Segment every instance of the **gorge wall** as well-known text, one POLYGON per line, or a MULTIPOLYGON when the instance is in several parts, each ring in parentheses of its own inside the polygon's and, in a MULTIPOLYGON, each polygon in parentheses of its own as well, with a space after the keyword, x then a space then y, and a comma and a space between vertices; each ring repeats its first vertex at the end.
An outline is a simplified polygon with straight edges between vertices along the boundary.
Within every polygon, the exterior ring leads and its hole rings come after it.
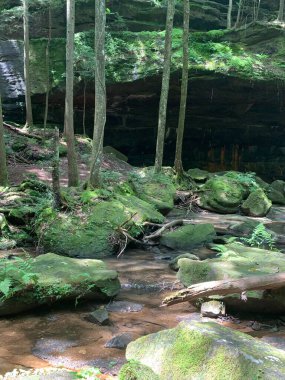
MULTIPOLYGON (((197 1, 192 1, 191 20, 190 60, 191 64, 184 145, 184 156, 185 168, 198 167, 214 171, 231 169, 253 171, 268 179, 285 177, 285 133, 284 86, 285 68, 281 65, 285 57, 285 42, 284 29, 273 23, 268 24, 268 19, 275 19, 279 1, 273 1, 260 10, 260 22, 233 32, 225 32, 227 1, 197 1), (213 28, 222 30, 214 33, 213 28)), ((158 106, 161 83, 161 65, 163 42, 163 31, 165 16, 165 6, 157 6, 157 1, 137 0, 114 0, 109 2, 111 13, 108 17, 107 60, 108 105, 105 144, 113 146, 128 156, 131 163, 139 165, 153 163, 155 146, 158 106)), ((0 88, 2 93, 6 120, 22 121, 24 117, 24 97, 22 33, 20 19, 7 20, 0 14, 2 28, 0 44, 0 88)), ((92 32, 94 24, 93 2, 84 3, 84 7, 78 2, 76 23, 77 35, 77 48, 75 82, 75 125, 77 133, 82 133, 84 86, 86 90, 86 126, 88 133, 92 135, 94 104, 94 89, 92 74, 85 75, 92 50, 92 32)), ((64 104, 65 26, 65 15, 63 7, 57 7, 52 10, 53 39, 50 50, 52 85, 50 97, 49 120, 51 124, 62 125, 64 104)), ((45 41, 48 30, 46 8, 34 8, 31 13, 31 61, 34 120, 39 123, 43 120, 44 95, 46 90, 45 41)), ((181 31, 175 28, 173 57, 166 136, 165 164, 172 165, 174 155, 180 93, 181 31)), ((182 22, 182 10, 178 7, 175 23, 177 28, 182 22)))

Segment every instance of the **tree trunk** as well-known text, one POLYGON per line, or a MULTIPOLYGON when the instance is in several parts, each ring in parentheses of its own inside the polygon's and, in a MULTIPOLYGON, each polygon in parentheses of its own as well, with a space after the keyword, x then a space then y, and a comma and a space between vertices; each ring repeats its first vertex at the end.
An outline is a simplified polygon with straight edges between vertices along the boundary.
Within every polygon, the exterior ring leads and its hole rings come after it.
POLYGON ((66 86, 65 109, 65 133, 67 144, 68 172, 68 182, 69 186, 78 186, 79 179, 78 175, 78 171, 75 147, 74 131, 73 108, 73 87, 74 75, 73 70, 74 48, 74 35, 75 13, 75 0, 67 0, 67 29, 66 52, 66 86))
POLYGON ((25 88, 25 92, 26 114, 26 122, 25 127, 29 127, 33 125, 32 107, 31 100, 31 86, 30 81, 29 58, 29 3, 28 5, 29 0, 23 0, 23 16, 24 38, 24 70, 25 88))
POLYGON ((170 71, 171 63, 172 41, 173 22, 175 10, 175 0, 168 0, 167 15, 166 21, 165 40, 164 55, 164 59, 162 79, 162 85, 160 99, 159 109, 158 128, 156 148, 155 167, 155 171, 156 173, 160 172, 162 167, 164 147, 165 133, 166 122, 167 106, 169 89, 170 71))
POLYGON ((103 147, 104 129, 106 121, 106 97, 105 74, 105 37, 106 15, 106 5, 105 0, 103 0, 96 2, 95 11, 95 107, 94 124, 93 143, 91 165, 89 183, 92 187, 98 187, 101 179, 99 178, 103 147))
POLYGON ((46 90, 45 103, 44 122, 44 132, 46 132, 46 127, 48 115, 49 100, 50 80, 50 57, 49 52, 50 48, 51 36, 51 30, 52 26, 51 21, 52 21, 51 14, 51 5, 49 2, 48 17, 48 38, 46 48, 46 90))
POLYGON ((86 127, 85 123, 86 117, 86 81, 87 80, 83 79, 84 83, 83 96, 83 116, 82 121, 83 131, 83 135, 86 136, 86 127))
POLYGON ((278 16, 277 20, 281 22, 283 22, 284 18, 284 0, 280 0, 280 2, 278 16))
POLYGON ((227 19, 227 29, 231 29, 232 25, 232 12, 233 4, 233 0, 229 0, 228 8, 227 19))
POLYGON ((4 136, 3 116, 2 115, 2 108, 1 93, 0 95, 0 186, 6 186, 8 183, 8 175, 6 158, 6 154, 4 136))
POLYGON ((52 184, 53 190, 54 204, 54 208, 57 209, 61 206, 60 182, 59 155, 59 132, 58 128, 55 128, 54 141, 54 153, 52 169, 52 184))
POLYGON ((184 131, 185 124, 186 106, 187 102, 188 80, 189 54, 189 31, 190 11, 190 7, 189 0, 183 0, 184 15, 183 26, 183 66, 182 71, 181 94, 180 102, 179 119, 178 124, 176 145, 175 160, 174 166, 177 174, 181 176, 183 172, 182 155, 182 150, 184 131))
POLYGON ((212 281, 195 284, 172 295, 165 298, 162 302, 162 306, 168 306, 188 301, 192 301, 201 298, 212 295, 224 295, 238 293, 242 293, 249 290, 267 290, 279 288, 285 286, 285 273, 278 273, 278 274, 246 277, 235 280, 227 279, 229 280, 212 281))
POLYGON ((239 0, 238 9, 237 17, 234 27, 234 29, 238 28, 240 23, 241 13, 243 5, 243 0, 239 0))

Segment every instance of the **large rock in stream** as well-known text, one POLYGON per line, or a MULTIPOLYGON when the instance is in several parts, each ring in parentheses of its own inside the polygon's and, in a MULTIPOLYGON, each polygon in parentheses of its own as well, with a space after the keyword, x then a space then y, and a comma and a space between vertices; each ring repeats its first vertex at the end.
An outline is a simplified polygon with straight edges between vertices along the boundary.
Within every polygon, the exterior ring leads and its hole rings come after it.
POLYGON ((78 213, 58 213, 50 208, 44 210, 38 219, 38 224, 37 233, 43 246, 46 251, 53 251, 66 256, 84 258, 90 258, 99 259, 111 255, 118 249, 118 245, 121 237, 118 228, 123 225, 128 229, 128 233, 134 237, 138 236, 142 230, 142 222, 147 221, 162 223, 165 217, 156 210, 154 206, 139 198, 133 195, 118 195, 114 198, 106 201, 99 200, 94 191, 94 203, 92 203, 93 192, 88 192, 85 196, 90 198, 88 208, 87 206, 78 213))
MULTIPOLYGON (((185 258, 178 260, 178 265, 179 269, 177 276, 184 286, 189 286, 193 284, 211 281, 229 279, 237 279, 249 276, 275 274, 279 272, 285 272, 285 257, 283 253, 279 252, 256 248, 249 247, 236 243, 225 245, 227 249, 223 252, 217 258, 200 261, 192 260, 185 258)), ((265 313, 285 313, 285 287, 278 289, 269 291, 265 290, 246 292, 247 301, 241 300, 240 294, 235 294, 224 296, 212 296, 209 298, 218 300, 223 299, 227 306, 240 310, 265 313)))
POLYGON ((127 346, 126 356, 131 362, 123 366, 119 376, 119 380, 147 379, 170 380, 239 380, 243 379, 278 380, 285 378, 285 352, 245 334, 222 326, 216 323, 182 322, 176 328, 162 331, 138 339, 127 346), (143 370, 148 376, 151 370, 154 377, 143 377, 143 370))
POLYGON ((8 278, 11 280, 10 290, 7 297, 2 297, 0 304, 0 316, 19 313, 23 311, 31 309, 41 305, 54 303, 58 301, 69 301, 75 303, 79 298, 84 299, 107 300, 112 298, 117 295, 120 289, 120 283, 118 279, 118 273, 113 270, 109 270, 103 261, 87 259, 83 260, 64 257, 49 252, 34 259, 30 259, 26 264, 18 260, 11 264, 11 260, 3 259, 0 263, 0 278, 8 278), (6 277, 4 273, 9 267, 10 268, 6 277), (11 269, 13 264, 15 270, 11 269))
POLYGON ((185 225, 174 230, 163 233, 160 239, 160 244, 172 249, 177 250, 188 250, 205 244, 213 241, 213 239, 216 235, 214 227, 212 224, 207 223, 205 224, 191 224, 185 225))

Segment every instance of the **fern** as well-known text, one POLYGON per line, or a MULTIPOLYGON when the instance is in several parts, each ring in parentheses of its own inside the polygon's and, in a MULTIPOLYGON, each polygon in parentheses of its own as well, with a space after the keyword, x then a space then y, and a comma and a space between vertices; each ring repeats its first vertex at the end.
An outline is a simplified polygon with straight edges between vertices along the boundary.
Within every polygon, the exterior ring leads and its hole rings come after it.
POLYGON ((276 249, 275 242, 276 244, 276 239, 273 235, 273 234, 267 231, 265 226, 263 225, 265 224, 259 223, 254 229, 250 237, 248 238, 241 238, 241 241, 252 247, 264 248, 268 248, 272 250, 276 249))
POLYGON ((0 292, 4 295, 0 298, 0 302, 1 301, 6 298, 9 298, 10 293, 11 293, 12 284, 12 280, 10 278, 6 277, 3 281, 0 282, 0 292))

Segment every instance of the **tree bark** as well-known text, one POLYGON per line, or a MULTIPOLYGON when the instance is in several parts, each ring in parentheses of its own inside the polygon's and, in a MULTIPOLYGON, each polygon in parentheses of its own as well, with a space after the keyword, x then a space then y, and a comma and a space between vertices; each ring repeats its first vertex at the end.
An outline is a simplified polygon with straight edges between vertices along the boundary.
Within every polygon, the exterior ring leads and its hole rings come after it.
POLYGON ((25 89, 25 93, 26 115, 26 122, 25 127, 29 127, 33 125, 32 107, 31 98, 31 87, 30 80, 29 57, 29 0, 23 0, 23 17, 24 39, 24 71, 25 89))
POLYGON ((284 0, 280 0, 280 2, 278 16, 277 20, 281 22, 283 22, 284 18, 284 0))
POLYGON ((67 0, 67 29, 66 52, 66 86, 65 109, 65 133, 67 144, 68 172, 68 186, 78 186, 79 180, 77 162, 75 146, 74 129, 73 108, 73 94, 74 72, 73 68, 74 50, 74 35, 75 13, 75 0, 67 0))
POLYGON ((7 167, 6 154, 4 136, 3 116, 2 115, 2 108, 1 93, 0 95, 0 186, 4 186, 8 185, 8 174, 7 167))
POLYGON ((60 178, 59 159, 59 132, 58 128, 55 128, 54 139, 54 153, 52 169, 52 184, 53 190, 54 204, 54 208, 57 209, 61 206, 60 182, 60 178))
POLYGON ((50 56, 49 52, 50 48, 51 36, 52 20, 51 15, 51 5, 49 2, 48 15, 48 38, 46 48, 46 90, 45 103, 44 122, 44 130, 46 133, 46 129, 48 114, 49 101, 50 81, 50 56))
POLYGON ((84 83, 83 96, 83 114, 82 121, 83 131, 83 135, 86 136, 86 127, 85 123, 86 119, 86 81, 87 80, 83 79, 84 83))
POLYGON ((231 29, 232 25, 232 12, 233 4, 233 0, 229 0, 228 8, 227 19, 227 29, 231 29))
POLYGON ((100 183, 100 179, 99 177, 102 158, 103 146, 104 131, 106 120, 106 96, 105 73, 105 37, 106 15, 106 4, 105 0, 101 0, 95 3, 95 77, 95 106, 94 123, 93 142, 89 184, 93 187, 98 187, 100 183))
POLYGON ((187 101, 188 81, 189 55, 189 33, 190 11, 190 7, 189 0, 183 0, 183 11, 184 15, 183 26, 183 66, 182 71, 181 92, 180 105, 176 144, 175 161, 174 165, 176 173, 181 176, 183 172, 182 155, 182 151, 184 131, 185 124, 186 106, 187 101))
POLYGON ((239 24, 240 24, 241 12, 243 4, 243 0, 239 0, 238 6, 238 10, 236 22, 235 21, 234 29, 238 28, 239 24))
POLYGON ((162 79, 162 83, 159 108, 158 128, 157 137, 156 149, 155 166, 155 172, 158 173, 161 171, 163 161, 164 145, 165 135, 166 121, 167 107, 169 88, 170 73, 171 63, 172 41, 173 22, 174 18, 175 8, 175 0, 168 0, 167 15, 166 21, 165 40, 164 55, 164 59, 162 79))
POLYGON ((162 301, 162 306, 168 306, 188 301, 192 301, 201 298, 212 295, 224 295, 238 293, 242 293, 249 290, 265 290, 276 289, 285 286, 285 273, 277 273, 279 274, 246 277, 235 280, 227 279, 229 280, 212 281, 195 284, 174 294, 169 296, 162 301))

